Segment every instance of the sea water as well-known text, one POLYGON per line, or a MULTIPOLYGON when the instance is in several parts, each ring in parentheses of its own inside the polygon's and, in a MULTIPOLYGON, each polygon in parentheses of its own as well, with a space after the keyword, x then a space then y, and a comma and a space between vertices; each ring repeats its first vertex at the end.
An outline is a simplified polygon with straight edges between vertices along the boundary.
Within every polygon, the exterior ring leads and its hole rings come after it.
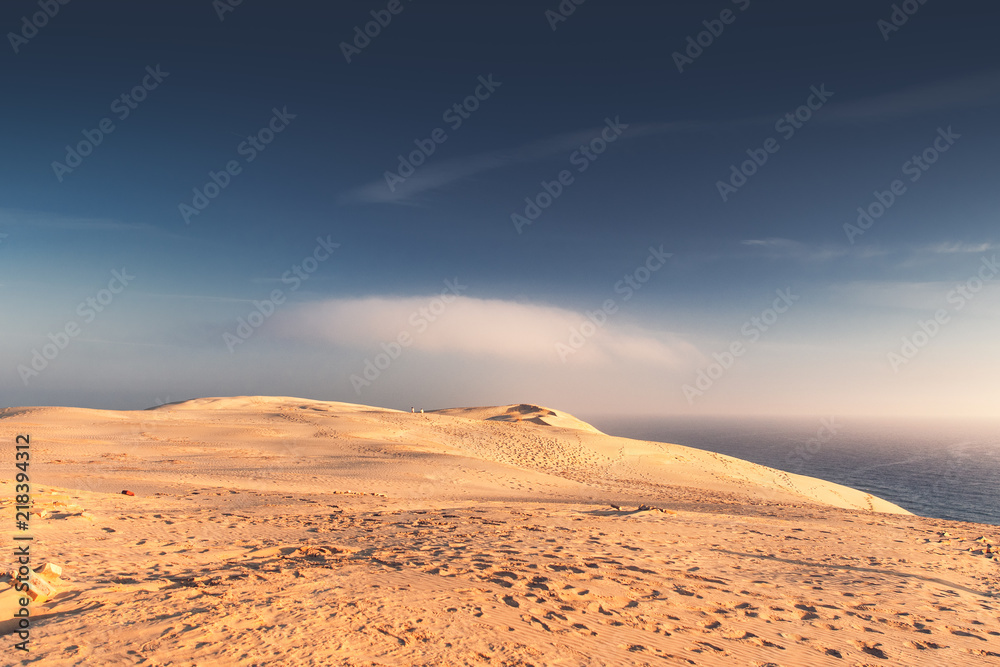
POLYGON ((866 491, 922 516, 1000 525, 1000 421, 890 420, 826 418, 751 418, 687 417, 633 418, 610 417, 589 419, 594 426, 611 435, 684 445, 724 454, 783 470, 826 480, 866 491))

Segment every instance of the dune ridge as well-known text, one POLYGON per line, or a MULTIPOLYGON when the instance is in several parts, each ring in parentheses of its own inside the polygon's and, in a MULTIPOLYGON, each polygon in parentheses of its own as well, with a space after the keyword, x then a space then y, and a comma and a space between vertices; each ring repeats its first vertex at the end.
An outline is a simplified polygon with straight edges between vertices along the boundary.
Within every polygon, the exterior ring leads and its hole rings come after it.
MULTIPOLYGON (((654 500, 674 487, 692 487, 754 502, 808 502, 853 509, 906 513, 902 508, 867 493, 814 478, 787 473, 723 455, 673 444, 639 441, 607 435, 567 413, 529 404, 439 410, 416 414, 377 407, 285 397, 240 396, 200 398, 133 412, 48 408, 12 413, 65 424, 59 436, 70 435, 78 442, 100 440, 78 430, 80 422, 108 428, 105 441, 128 444, 143 470, 134 470, 136 484, 162 482, 182 469, 161 466, 154 458, 143 456, 138 443, 199 443, 205 450, 195 456, 223 455, 237 479, 247 476, 251 461, 296 455, 327 464, 319 478, 330 484, 346 483, 331 462, 350 480, 383 493, 441 497, 555 497, 565 499, 593 497, 594 492, 618 491, 624 499, 654 500), (538 481, 534 486, 518 481, 525 474, 538 481), (413 485, 420 477, 433 484, 413 485)), ((271 478, 275 488, 320 491, 322 486, 290 474, 291 469, 284 466, 271 478)), ((84 471, 64 461, 61 479, 76 477, 84 471)), ((211 481, 214 473, 194 469, 187 478, 211 481)), ((122 454, 113 448, 98 452, 95 443, 89 446, 102 457, 122 454)), ((102 478, 87 474, 95 485, 102 478)), ((218 481, 233 482, 224 475, 218 481)))
MULTIPOLYGON (((830 665, 999 664, 1000 576, 997 528, 917 517, 860 491, 679 445, 632 440, 608 435, 566 413, 534 404, 448 409, 421 413, 289 397, 202 398, 130 412, 45 407, 0 410, 0 438, 31 434, 34 544, 47 561, 63 566, 56 593, 35 609, 37 638, 31 659, 45 664, 366 665, 830 665)), ((0 507, 12 508, 12 482, 0 479, 0 507)))

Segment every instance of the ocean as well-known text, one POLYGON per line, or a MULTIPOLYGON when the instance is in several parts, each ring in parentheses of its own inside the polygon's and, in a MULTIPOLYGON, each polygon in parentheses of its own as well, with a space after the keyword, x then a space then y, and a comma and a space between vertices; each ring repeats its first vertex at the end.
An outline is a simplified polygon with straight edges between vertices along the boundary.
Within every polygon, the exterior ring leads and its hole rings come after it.
POLYGON ((819 478, 863 490, 923 516, 1000 525, 1000 422, 852 419, 675 417, 630 419, 611 417, 589 419, 589 423, 611 435, 678 444, 720 453, 786 471, 819 478))

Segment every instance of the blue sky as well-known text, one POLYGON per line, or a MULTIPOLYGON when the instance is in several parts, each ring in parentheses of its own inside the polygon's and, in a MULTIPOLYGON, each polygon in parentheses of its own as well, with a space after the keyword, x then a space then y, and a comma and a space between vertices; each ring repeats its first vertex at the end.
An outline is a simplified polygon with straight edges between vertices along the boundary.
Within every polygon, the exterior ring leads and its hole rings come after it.
POLYGON ((52 5, 17 0, 0 11, 6 38, 0 196, 0 404, 135 408, 204 395, 292 395, 401 408, 532 402, 586 414, 823 414, 991 416, 995 413, 995 337, 1000 317, 996 170, 1000 69, 993 28, 1000 9, 985 3, 932 1, 895 16, 892 3, 851 2, 814 6, 785 2, 583 3, 561 21, 558 2, 474 4, 408 2, 250 3, 179 2, 161 6, 52 5), (858 207, 876 214, 860 228, 858 207))

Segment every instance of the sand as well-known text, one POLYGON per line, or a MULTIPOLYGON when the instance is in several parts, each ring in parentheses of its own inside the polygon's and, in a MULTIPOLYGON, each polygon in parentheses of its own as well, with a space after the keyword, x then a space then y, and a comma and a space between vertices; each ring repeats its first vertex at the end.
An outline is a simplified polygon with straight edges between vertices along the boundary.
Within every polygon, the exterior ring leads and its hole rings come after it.
MULTIPOLYGON (((64 566, 54 596, 33 606, 30 661, 45 665, 975 665, 1000 665, 1000 563, 991 551, 1000 539, 999 527, 921 518, 861 491, 682 446, 614 438, 561 411, 530 405, 454 409, 421 414, 285 397, 206 398, 134 413, 49 407, 0 410, 0 439, 12 443, 16 434, 31 434, 34 560, 64 566)), ((13 482, 9 474, 0 486, 4 517, 13 528, 13 482)), ((1 659, 18 665, 13 636, 6 634, 1 659)), ((14 531, 4 527, 5 554, 14 531)))

